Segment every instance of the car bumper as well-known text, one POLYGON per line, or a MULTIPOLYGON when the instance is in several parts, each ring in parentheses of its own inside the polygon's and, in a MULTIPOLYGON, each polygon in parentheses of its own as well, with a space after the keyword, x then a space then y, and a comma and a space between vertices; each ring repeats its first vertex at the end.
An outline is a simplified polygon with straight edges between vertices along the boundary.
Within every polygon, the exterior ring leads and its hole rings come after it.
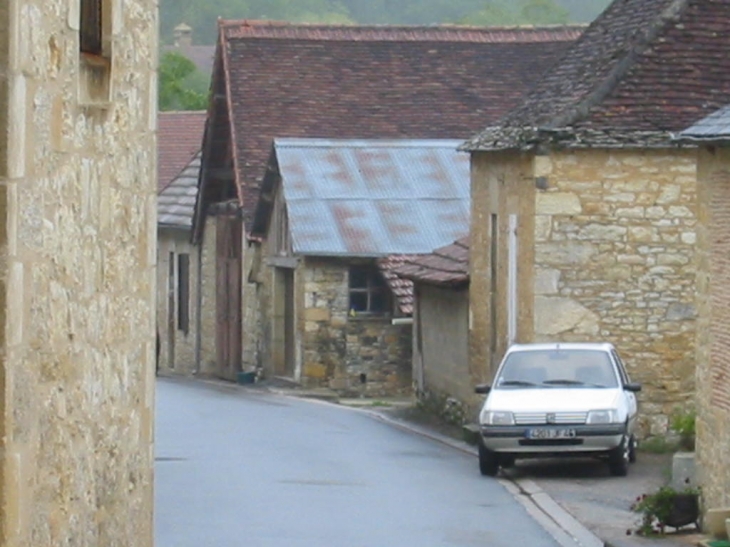
POLYGON ((481 426, 480 430, 482 441, 485 447, 495 452, 507 452, 517 454, 548 454, 605 452, 619 446, 627 428, 623 423, 614 425, 585 425, 554 427, 537 426, 533 427, 527 426, 481 426), (570 429, 575 431, 575 437, 556 439, 528 439, 528 431, 535 428, 544 429, 570 429))

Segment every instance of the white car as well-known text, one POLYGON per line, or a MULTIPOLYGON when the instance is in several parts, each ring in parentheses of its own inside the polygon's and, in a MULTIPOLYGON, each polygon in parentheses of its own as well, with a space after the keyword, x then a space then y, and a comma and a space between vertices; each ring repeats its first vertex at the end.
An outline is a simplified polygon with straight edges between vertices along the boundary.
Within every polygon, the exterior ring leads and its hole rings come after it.
POLYGON ((623 364, 613 345, 606 343, 553 343, 514 345, 507 351, 497 371, 493 385, 477 386, 476 392, 487 396, 479 416, 480 435, 479 450, 479 467, 482 475, 495 476, 500 466, 509 467, 519 458, 577 455, 606 457, 613 475, 627 475, 629 463, 636 460, 634 431, 637 414, 636 394, 642 387, 630 381, 623 364))

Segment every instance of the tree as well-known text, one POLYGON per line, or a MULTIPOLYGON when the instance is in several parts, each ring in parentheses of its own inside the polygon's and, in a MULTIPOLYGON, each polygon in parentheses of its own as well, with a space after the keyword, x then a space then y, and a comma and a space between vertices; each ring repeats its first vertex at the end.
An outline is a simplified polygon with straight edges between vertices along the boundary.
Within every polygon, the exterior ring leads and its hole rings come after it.
POLYGON ((167 52, 161 57, 158 75, 159 83, 159 110, 206 110, 208 101, 207 93, 201 90, 201 86, 205 85, 194 63, 182 55, 176 52, 167 52))
POLYGON ((490 0, 482 9, 464 18, 461 22, 470 24, 490 26, 497 25, 517 25, 530 24, 534 25, 563 24, 568 22, 570 14, 567 10, 556 4, 555 0, 490 0))

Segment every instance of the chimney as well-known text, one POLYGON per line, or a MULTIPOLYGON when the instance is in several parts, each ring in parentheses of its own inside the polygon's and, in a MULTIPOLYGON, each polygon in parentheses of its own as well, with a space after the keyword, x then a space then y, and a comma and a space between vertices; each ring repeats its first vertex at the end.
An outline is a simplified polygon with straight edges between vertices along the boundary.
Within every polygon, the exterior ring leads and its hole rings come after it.
POLYGON ((181 23, 181 24, 174 28, 174 43, 175 47, 188 47, 192 45, 192 28, 185 23, 181 23))

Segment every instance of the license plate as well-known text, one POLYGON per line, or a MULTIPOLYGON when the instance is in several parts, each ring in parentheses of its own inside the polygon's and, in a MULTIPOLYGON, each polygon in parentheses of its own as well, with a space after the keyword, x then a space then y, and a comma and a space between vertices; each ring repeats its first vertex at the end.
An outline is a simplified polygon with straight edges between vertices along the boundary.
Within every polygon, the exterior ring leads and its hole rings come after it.
POLYGON ((568 439, 576 437, 576 431, 573 429, 565 429, 542 428, 538 429, 532 429, 528 430, 526 435, 528 439, 568 439))

